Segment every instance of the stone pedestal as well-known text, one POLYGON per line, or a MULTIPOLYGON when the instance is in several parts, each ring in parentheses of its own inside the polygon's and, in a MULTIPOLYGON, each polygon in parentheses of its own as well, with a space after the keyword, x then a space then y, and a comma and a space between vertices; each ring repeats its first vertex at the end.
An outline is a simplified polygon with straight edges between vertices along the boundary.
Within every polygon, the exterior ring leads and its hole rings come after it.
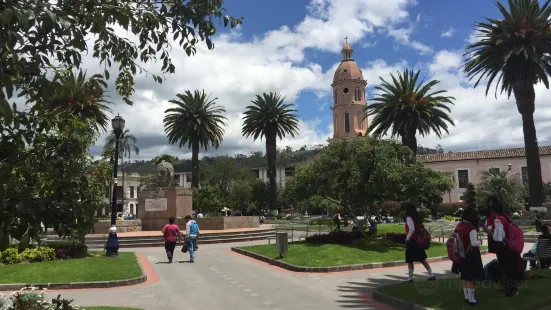
POLYGON ((138 192, 138 215, 142 222, 142 230, 149 231, 161 230, 164 225, 167 224, 170 217, 181 218, 192 214, 192 190, 181 187, 162 187, 158 188, 144 189, 138 192))

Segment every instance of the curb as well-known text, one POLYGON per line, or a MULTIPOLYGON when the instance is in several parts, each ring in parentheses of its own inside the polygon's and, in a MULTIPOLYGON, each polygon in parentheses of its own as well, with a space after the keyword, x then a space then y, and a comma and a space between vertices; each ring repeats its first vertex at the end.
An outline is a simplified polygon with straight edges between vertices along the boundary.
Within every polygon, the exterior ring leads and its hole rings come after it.
POLYGON ((58 290, 81 289, 111 288, 117 287, 137 285, 146 282, 148 278, 140 261, 138 255, 135 256, 142 272, 142 276, 130 279, 122 280, 106 281, 84 282, 58 283, 41 283, 9 284, 0 284, 0 291, 18 291, 24 288, 29 287, 35 287, 41 290, 45 289, 50 290, 58 290))
MULTIPOLYGON (((347 271, 363 270, 370 269, 405 266, 408 264, 403 261, 386 262, 351 265, 327 267, 306 267, 293 265, 255 253, 240 248, 232 247, 231 251, 238 253, 281 268, 284 269, 295 272, 314 273, 325 273, 347 271)), ((440 262, 449 260, 448 256, 443 256, 428 258, 426 262, 440 262)), ((485 250, 480 252, 482 256, 489 253, 485 250)))
POLYGON ((398 309, 411 310, 431 310, 433 309, 422 306, 409 302, 403 300, 383 293, 376 289, 372 291, 372 298, 377 301, 382 303, 393 307, 398 309))

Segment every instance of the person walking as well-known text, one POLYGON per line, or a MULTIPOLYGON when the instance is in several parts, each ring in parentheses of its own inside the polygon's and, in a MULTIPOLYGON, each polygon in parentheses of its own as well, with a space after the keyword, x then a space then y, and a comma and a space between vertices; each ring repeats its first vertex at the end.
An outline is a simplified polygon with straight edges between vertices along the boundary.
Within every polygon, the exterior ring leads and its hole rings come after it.
POLYGON ((416 231, 419 231, 419 226, 422 225, 422 221, 418 213, 416 206, 410 203, 403 203, 402 206, 406 211, 405 227, 406 235, 406 239, 405 260, 408 265, 408 278, 407 282, 413 282, 414 266, 414 262, 421 262, 429 274, 429 280, 437 280, 430 266, 426 260, 427 256, 425 251, 421 247, 413 238, 416 231))
POLYGON ((340 213, 337 212, 334 218, 334 221, 336 226, 335 231, 340 231, 340 223, 341 225, 340 220, 341 220, 340 213))
POLYGON ((473 306, 478 304, 478 302, 475 298, 475 290, 474 285, 476 280, 482 281, 485 277, 485 274, 480 251, 481 241, 478 240, 479 220, 477 213, 473 208, 466 208, 463 213, 461 222, 456 227, 455 231, 459 233, 459 237, 465 250, 465 257, 458 267, 460 274, 464 295, 465 302, 473 306))
POLYGON ((169 218, 169 223, 164 226, 162 230, 165 242, 165 249, 168 259, 168 263, 172 263, 175 248, 177 240, 179 239, 182 233, 180 231, 178 225, 175 224, 175 220, 174 216, 169 218))
POLYGON ((519 294, 518 287, 518 282, 523 279, 524 271, 524 264, 521 258, 520 253, 516 253, 507 245, 506 240, 510 238, 512 229, 514 229, 511 218, 505 214, 502 204, 499 202, 494 202, 491 208, 495 217, 493 225, 493 241, 501 245, 497 248, 497 258, 499 262, 505 293, 507 297, 515 296, 519 294))
POLYGON ((200 232, 199 227, 195 220, 192 220, 192 216, 188 215, 183 219, 185 219, 186 225, 186 241, 188 244, 188 249, 190 257, 190 262, 194 264, 195 258, 195 251, 198 249, 196 244, 197 238, 200 232))

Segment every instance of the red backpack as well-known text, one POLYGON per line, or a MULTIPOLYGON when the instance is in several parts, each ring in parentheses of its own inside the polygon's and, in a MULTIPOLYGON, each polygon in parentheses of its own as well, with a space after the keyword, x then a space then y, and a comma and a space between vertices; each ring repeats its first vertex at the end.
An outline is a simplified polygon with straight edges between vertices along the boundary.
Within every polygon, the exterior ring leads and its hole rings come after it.
POLYGON ((509 230, 506 239, 504 240, 505 242, 514 253, 522 253, 524 246, 524 234, 522 230, 515 224, 514 224, 508 216, 504 216, 505 218, 509 223, 509 230))
POLYGON ((415 231, 413 236, 412 237, 415 242, 419 245, 421 249, 425 250, 429 248, 430 246, 431 238, 432 240, 430 233, 425 229, 424 225, 420 224, 419 224, 416 231, 415 231))
POLYGON ((462 237, 462 230, 466 227, 464 226, 455 229, 455 230, 449 238, 446 243, 447 250, 448 254, 448 258, 454 263, 461 264, 466 256, 466 251, 463 244, 462 237))

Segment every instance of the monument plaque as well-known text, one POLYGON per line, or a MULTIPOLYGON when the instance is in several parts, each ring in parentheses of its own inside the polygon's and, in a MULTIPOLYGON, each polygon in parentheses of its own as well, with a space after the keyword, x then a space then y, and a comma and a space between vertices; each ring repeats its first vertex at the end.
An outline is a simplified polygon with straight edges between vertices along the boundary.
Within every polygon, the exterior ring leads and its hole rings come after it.
POLYGON ((145 210, 146 212, 165 211, 167 210, 167 198, 156 198, 154 199, 145 199, 145 210))

